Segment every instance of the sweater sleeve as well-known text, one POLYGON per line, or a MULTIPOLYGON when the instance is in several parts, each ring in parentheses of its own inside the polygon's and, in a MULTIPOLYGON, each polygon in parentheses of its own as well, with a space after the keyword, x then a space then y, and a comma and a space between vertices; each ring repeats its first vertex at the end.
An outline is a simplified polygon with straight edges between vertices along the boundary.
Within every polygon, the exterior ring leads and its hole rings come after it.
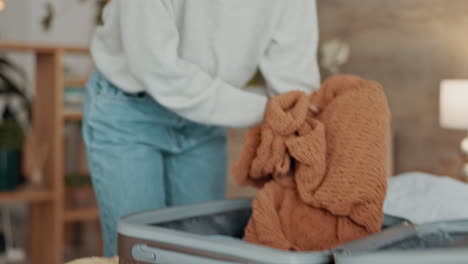
POLYGON ((268 87, 274 94, 278 94, 293 90, 300 90, 305 92, 309 92, 320 87, 320 76, 317 61, 318 31, 318 26, 316 4, 316 0, 289 0, 284 2, 284 10, 273 36, 260 65, 260 69, 267 82, 268 87))
POLYGON ((250 126, 262 120, 267 100, 265 96, 254 94, 232 86, 216 76, 211 76, 196 65, 178 56, 179 34, 169 7, 163 0, 120 0, 120 26, 123 42, 123 48, 128 58, 128 68, 133 77, 145 87, 146 91, 161 104, 169 109, 186 118, 199 123, 238 127, 250 126))

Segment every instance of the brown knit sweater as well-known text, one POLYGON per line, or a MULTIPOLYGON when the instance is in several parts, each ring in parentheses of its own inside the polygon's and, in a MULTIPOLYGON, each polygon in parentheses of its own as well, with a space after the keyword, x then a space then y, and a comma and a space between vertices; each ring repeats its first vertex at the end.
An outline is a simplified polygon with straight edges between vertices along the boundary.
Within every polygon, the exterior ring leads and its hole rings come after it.
POLYGON ((253 202, 253 213, 244 234, 246 241, 280 249, 304 251, 329 249, 340 244, 380 231, 383 214, 382 209, 386 191, 387 134, 389 130, 389 111, 384 91, 378 83, 347 75, 333 77, 324 82, 320 90, 310 95, 295 90, 272 98, 268 104, 263 124, 250 130, 246 135, 246 144, 238 161, 233 168, 233 172, 240 185, 253 185, 260 188, 253 202), (308 110, 311 103, 319 107, 319 113, 315 114, 308 110))

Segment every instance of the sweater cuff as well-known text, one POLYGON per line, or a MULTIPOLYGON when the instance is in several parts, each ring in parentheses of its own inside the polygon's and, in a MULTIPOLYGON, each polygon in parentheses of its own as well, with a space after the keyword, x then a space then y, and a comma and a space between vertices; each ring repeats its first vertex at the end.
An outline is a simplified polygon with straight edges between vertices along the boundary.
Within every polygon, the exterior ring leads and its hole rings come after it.
POLYGON ((262 122, 268 99, 266 96, 257 94, 232 87, 225 83, 222 89, 218 89, 216 99, 215 109, 211 119, 212 123, 218 124, 229 127, 250 127, 262 122))

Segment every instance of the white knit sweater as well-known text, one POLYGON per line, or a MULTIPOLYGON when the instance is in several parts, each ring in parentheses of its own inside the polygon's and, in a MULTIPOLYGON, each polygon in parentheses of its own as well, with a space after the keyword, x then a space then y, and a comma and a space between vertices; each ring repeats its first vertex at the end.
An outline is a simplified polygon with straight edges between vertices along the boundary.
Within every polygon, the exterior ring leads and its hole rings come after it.
POLYGON ((291 90, 309 91, 318 87, 320 82, 316 56, 318 36, 315 0, 111 0, 104 12, 104 25, 98 28, 93 38, 91 46, 92 55, 98 69, 115 85, 128 92, 146 91, 162 105, 184 117, 200 123, 239 127, 251 126, 262 119, 267 99, 265 95, 254 94, 242 89, 259 67, 268 82, 268 88, 275 93, 279 93, 291 90))

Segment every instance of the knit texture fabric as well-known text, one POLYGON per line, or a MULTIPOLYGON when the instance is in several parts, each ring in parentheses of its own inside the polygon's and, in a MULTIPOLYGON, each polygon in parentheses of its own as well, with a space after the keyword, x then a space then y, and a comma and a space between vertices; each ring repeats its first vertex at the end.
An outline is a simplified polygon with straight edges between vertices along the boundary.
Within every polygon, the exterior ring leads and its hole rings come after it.
POLYGON ((269 101, 262 124, 246 132, 246 144, 239 159, 232 169, 239 185, 252 185, 260 188, 253 202, 253 212, 245 231, 244 239, 249 242, 286 250, 306 251, 313 250, 325 250, 346 242, 380 231, 383 218, 383 204, 386 193, 386 167, 390 121, 389 109, 383 89, 378 83, 347 75, 339 75, 331 78, 324 82, 321 88, 311 95, 296 91, 290 92, 274 97, 269 101), (308 109, 311 103, 318 107, 319 113, 314 113, 308 109))

